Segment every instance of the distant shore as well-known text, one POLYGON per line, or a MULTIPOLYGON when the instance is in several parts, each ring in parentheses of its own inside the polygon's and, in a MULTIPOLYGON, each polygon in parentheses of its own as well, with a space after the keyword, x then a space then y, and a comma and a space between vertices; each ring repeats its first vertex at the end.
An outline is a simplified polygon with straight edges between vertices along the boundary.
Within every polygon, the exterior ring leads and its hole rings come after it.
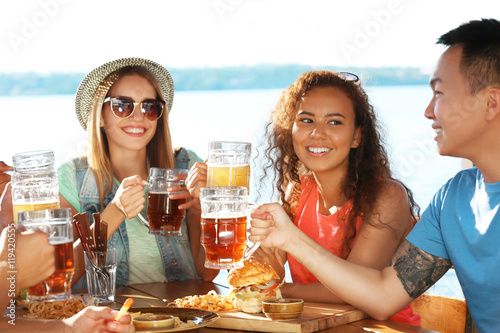
MULTIPOLYGON (((312 70, 327 69, 338 71, 346 71, 353 72, 360 76, 363 84, 380 86, 395 85, 417 85, 428 84, 429 74, 420 68, 404 68, 392 67, 370 68, 341 68, 333 66, 316 67, 304 65, 283 65, 261 64, 263 65, 213 68, 169 68, 175 84, 176 91, 253 89, 273 89, 284 88, 291 84, 301 73, 312 70)), ((67 73, 54 73, 46 74, 34 72, 17 72, 15 73, 0 73, 0 96, 50 95, 67 94, 74 94, 79 84, 86 73, 73 72, 67 73)))

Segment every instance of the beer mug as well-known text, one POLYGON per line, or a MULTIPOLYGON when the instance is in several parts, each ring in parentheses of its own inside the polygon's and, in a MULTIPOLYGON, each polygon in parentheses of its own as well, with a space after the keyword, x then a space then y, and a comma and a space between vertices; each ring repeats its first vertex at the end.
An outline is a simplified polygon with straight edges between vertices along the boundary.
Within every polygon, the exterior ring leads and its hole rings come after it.
POLYGON ((18 219, 18 212, 23 211, 46 209, 59 208, 59 193, 57 173, 55 168, 54 153, 51 151, 31 151, 17 154, 13 156, 13 163, 14 171, 11 182, 12 188, 12 193, 13 215, 15 225, 17 225, 18 219))
POLYGON ((250 168, 251 144, 244 142, 234 142, 214 141, 209 143, 209 149, 207 161, 208 172, 207 177, 207 186, 245 186, 249 192, 250 178, 250 168))
POLYGON ((55 272, 47 279, 33 286, 27 288, 27 301, 34 301, 61 300, 69 298, 71 289, 71 282, 74 272, 73 245, 73 240, 72 217, 71 209, 67 208, 63 209, 49 209, 18 212, 18 218, 19 224, 23 226, 28 230, 38 230, 44 232, 48 235, 49 243, 54 245, 55 249, 54 253, 55 257, 55 272))
POLYGON ((238 186, 240 187, 205 187, 201 188, 200 196, 201 210, 201 243, 206 251, 205 267, 215 269, 229 269, 238 266, 258 248, 260 242, 256 243, 250 248, 246 248, 247 242, 247 211, 248 207, 254 204, 248 204, 248 193, 246 187, 238 186))
MULTIPOLYGON (((181 236, 181 226, 187 212, 178 208, 179 205, 186 203, 187 199, 171 199, 167 190, 168 187, 176 185, 184 185, 185 180, 174 180, 175 175, 187 174, 188 170, 183 169, 150 168, 149 174, 148 191, 148 200, 147 211, 149 230, 149 234, 177 236, 181 236)), ((170 192, 171 193, 180 193, 178 192, 170 192)))

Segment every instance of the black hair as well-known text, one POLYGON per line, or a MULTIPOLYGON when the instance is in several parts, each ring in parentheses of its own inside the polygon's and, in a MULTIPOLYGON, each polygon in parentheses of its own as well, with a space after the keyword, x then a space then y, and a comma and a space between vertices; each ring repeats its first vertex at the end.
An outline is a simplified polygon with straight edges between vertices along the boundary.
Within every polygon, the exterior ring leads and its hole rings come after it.
POLYGON ((500 21, 493 19, 482 19, 467 22, 452 30, 444 34, 438 39, 437 44, 442 44, 449 47, 457 45, 462 46, 462 57, 460 65, 461 72, 467 80, 470 93, 474 95, 484 88, 493 85, 500 87, 500 21))

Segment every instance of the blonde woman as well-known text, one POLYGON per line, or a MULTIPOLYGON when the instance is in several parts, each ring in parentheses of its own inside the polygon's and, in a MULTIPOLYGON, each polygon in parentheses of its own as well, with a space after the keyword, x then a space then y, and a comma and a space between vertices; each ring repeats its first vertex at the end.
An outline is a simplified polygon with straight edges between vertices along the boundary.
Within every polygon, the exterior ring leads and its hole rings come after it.
MULTIPOLYGON (((173 83, 169 72, 159 64, 141 58, 124 58, 107 63, 91 71, 81 82, 76 95, 76 113, 81 125, 88 133, 87 155, 60 166, 58 172, 62 207, 71 207, 75 212, 87 212, 89 217, 100 211, 102 220, 108 223, 108 247, 117 248, 117 285, 195 279, 212 280, 219 272, 204 268, 204 248, 200 246, 199 205, 194 205, 187 210, 187 217, 182 225, 182 237, 152 236, 137 217, 146 215, 146 197, 145 188, 149 167, 174 168, 188 168, 200 158, 185 148, 174 150, 171 142, 168 119, 173 97, 173 83)), ((75 244, 75 275, 72 282, 80 281, 75 287, 83 287, 86 279, 79 279, 85 274, 82 247, 78 240, 75 244)), ((178 194, 171 194, 171 199, 190 198, 189 193, 184 191, 178 194)), ((181 205, 180 209, 186 209, 188 205, 181 205)), ((174 187, 173 191, 182 190, 174 187)))

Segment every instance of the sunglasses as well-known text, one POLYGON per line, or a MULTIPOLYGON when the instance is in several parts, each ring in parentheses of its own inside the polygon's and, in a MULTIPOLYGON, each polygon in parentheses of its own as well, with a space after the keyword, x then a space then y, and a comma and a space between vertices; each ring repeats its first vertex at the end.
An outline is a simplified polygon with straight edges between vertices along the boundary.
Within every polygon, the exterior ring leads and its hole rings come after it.
POLYGON ((335 74, 337 75, 337 76, 346 81, 357 82, 360 80, 358 76, 355 74, 348 72, 339 72, 335 74))
POLYGON ((141 112, 144 117, 150 121, 154 121, 160 118, 162 115, 165 104, 166 103, 160 100, 149 99, 142 102, 136 102, 129 98, 123 97, 108 97, 104 99, 104 103, 111 102, 111 109, 114 115, 119 118, 126 118, 130 117, 133 113, 137 104, 141 105, 141 112))

